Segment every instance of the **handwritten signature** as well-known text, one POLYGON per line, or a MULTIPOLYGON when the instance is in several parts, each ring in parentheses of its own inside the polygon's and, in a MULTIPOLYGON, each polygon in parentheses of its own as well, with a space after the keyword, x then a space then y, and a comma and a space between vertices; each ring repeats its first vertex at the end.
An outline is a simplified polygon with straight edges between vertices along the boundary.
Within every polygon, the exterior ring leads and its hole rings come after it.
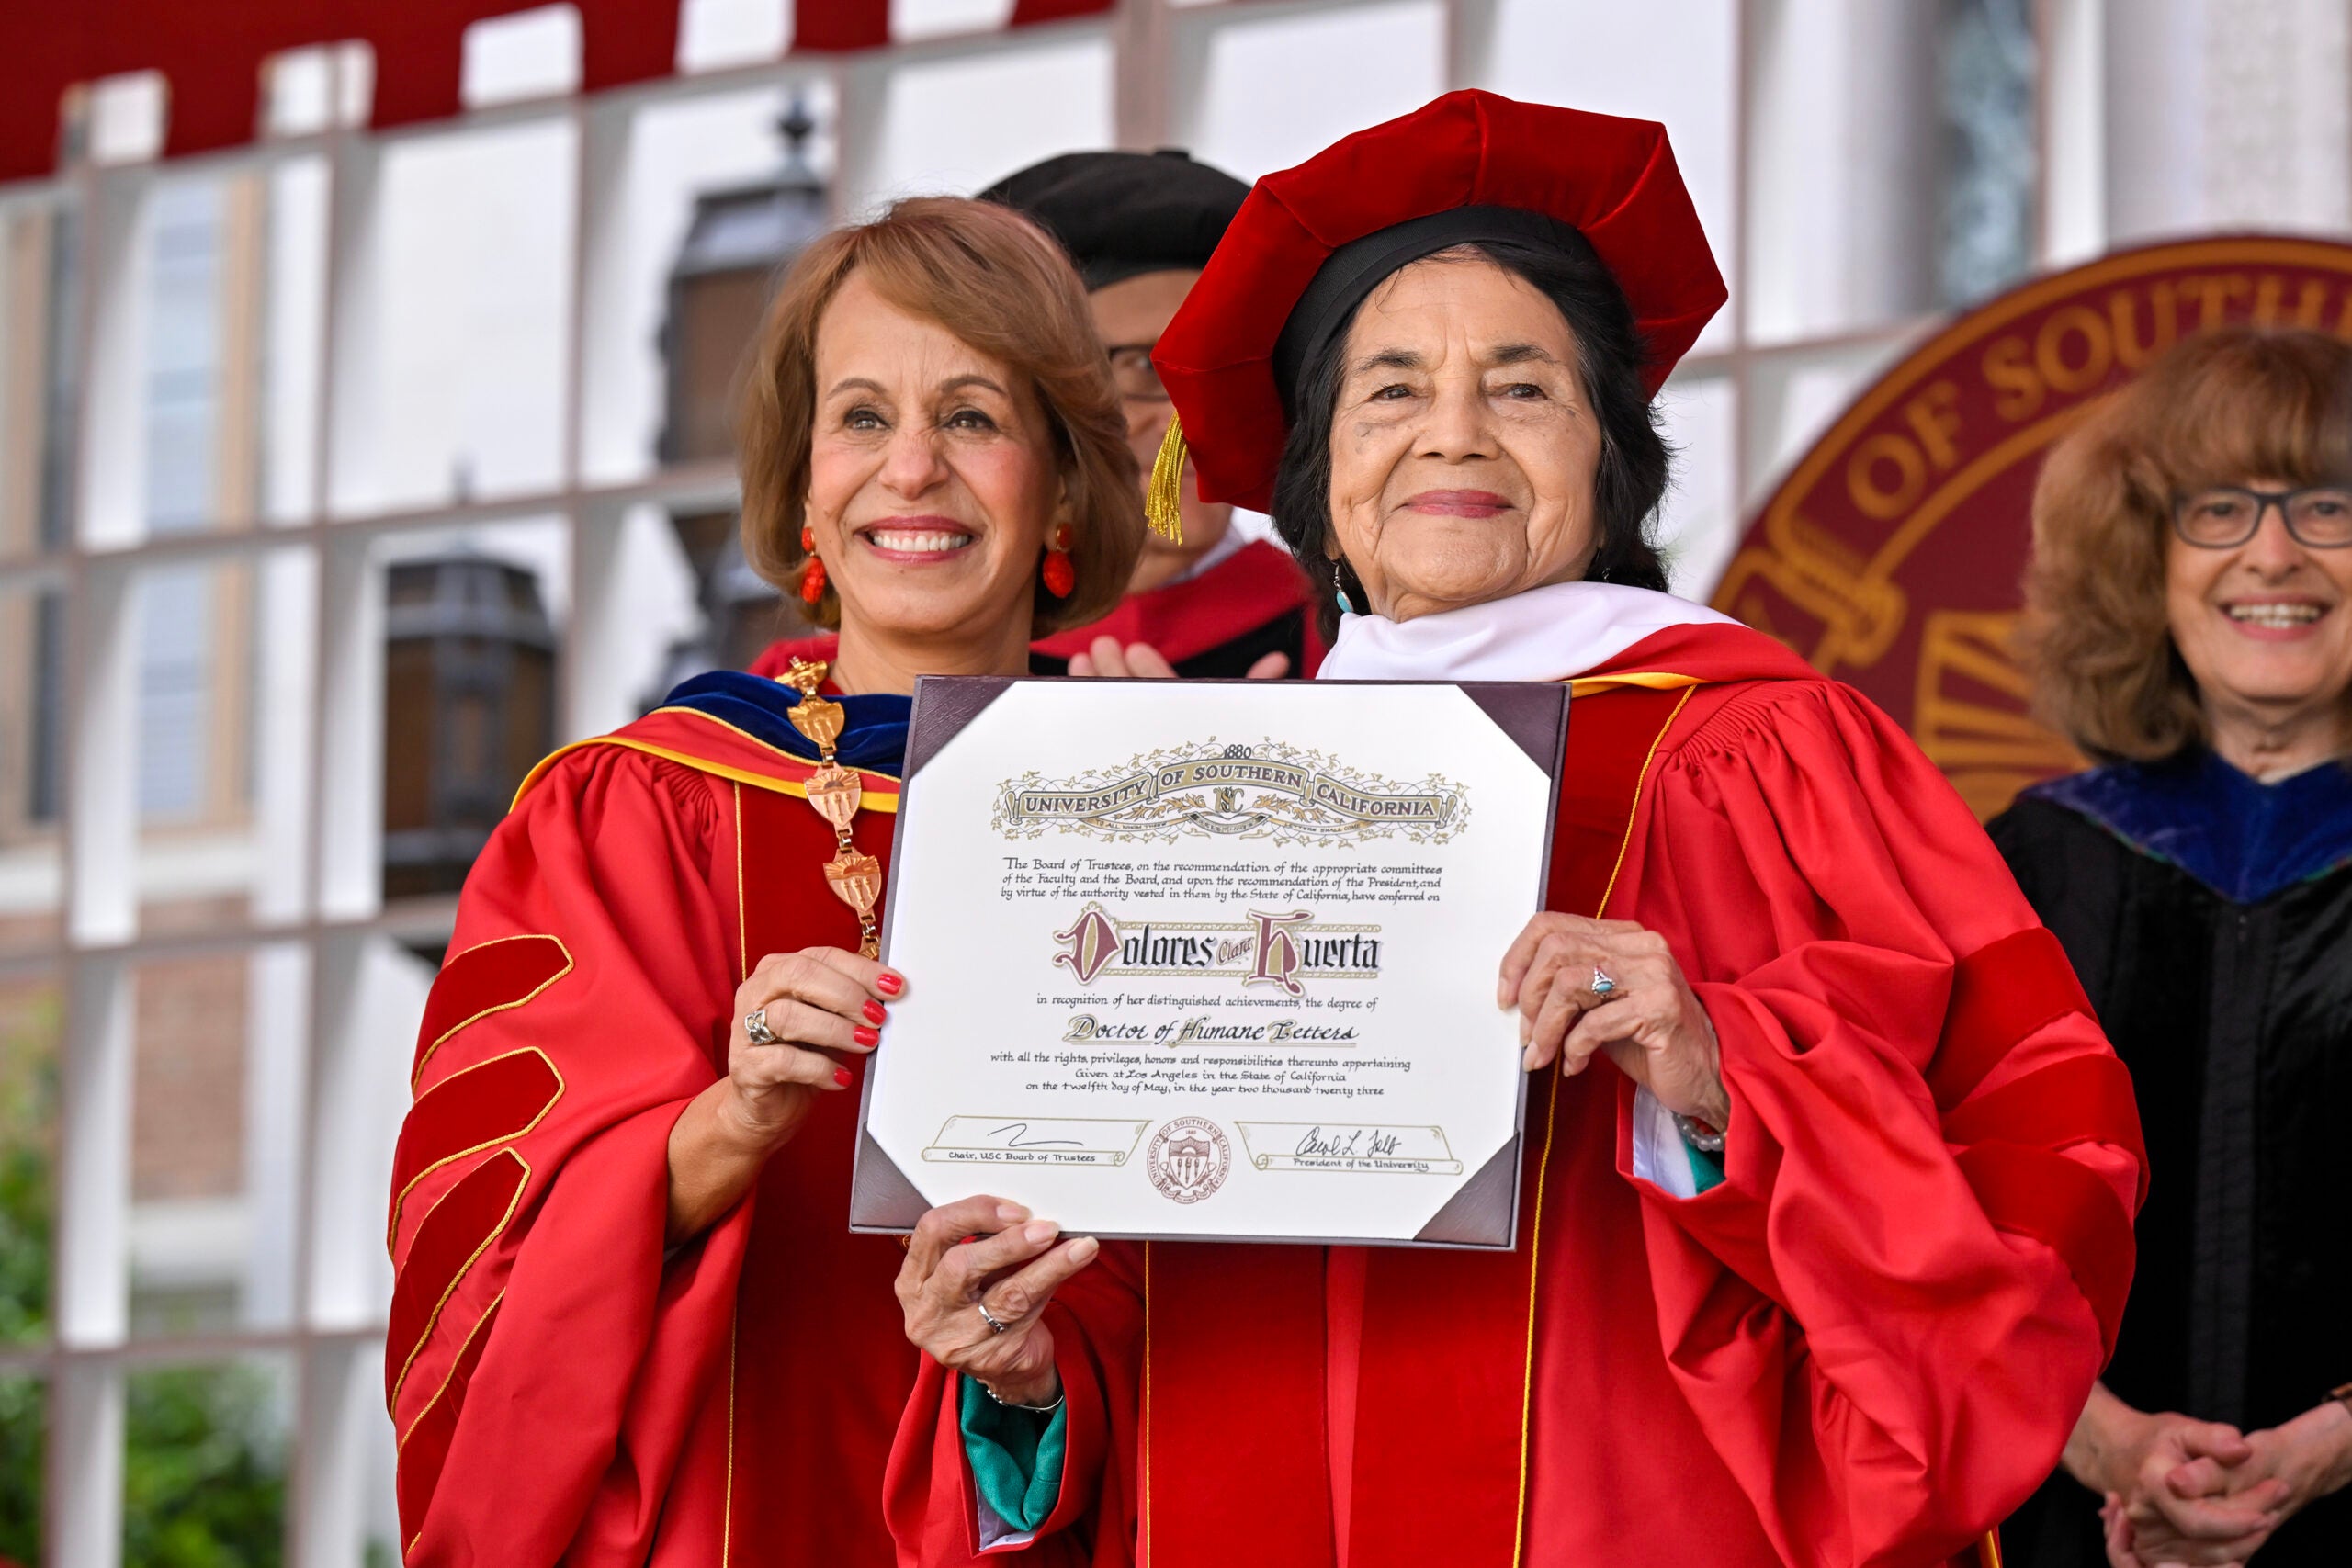
POLYGON ((1401 1146, 1400 1135, 1376 1127, 1356 1127, 1329 1134, 1319 1125, 1309 1130, 1300 1140, 1294 1152, 1296 1156, 1340 1157, 1376 1157, 1395 1156, 1401 1146))
POLYGON ((1082 1146, 1082 1140, 1071 1138, 1034 1138, 1029 1136, 1030 1125, 1027 1122, 1016 1122, 989 1131, 985 1136, 991 1140, 1001 1140, 999 1146, 1013 1149, 1082 1146))

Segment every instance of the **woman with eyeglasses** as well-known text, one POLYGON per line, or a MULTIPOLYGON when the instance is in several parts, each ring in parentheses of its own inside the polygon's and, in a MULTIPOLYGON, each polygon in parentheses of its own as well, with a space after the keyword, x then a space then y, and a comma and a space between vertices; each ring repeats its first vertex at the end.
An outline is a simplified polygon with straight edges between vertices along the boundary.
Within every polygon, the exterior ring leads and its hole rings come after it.
POLYGON ((2052 1478, 2005 1532, 2013 1560, 2030 1568, 2257 1561, 2267 1568, 2352 1560, 2352 1258, 2343 1211, 2343 1152, 2352 1129, 2352 345, 2319 333, 2233 330, 2181 344, 2050 453, 2036 497, 2026 647, 2041 713, 2101 765, 2030 790, 1990 829, 2029 897, 2064 945, 2135 1083, 2155 1181, 2137 1224, 2139 1263, 2115 1353, 2052 1478))

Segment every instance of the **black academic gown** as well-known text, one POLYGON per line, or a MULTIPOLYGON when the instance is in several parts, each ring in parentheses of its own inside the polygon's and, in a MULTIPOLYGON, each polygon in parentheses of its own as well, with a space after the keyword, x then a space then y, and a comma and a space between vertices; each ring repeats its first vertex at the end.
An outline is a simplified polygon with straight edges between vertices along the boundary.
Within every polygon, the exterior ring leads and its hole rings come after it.
MULTIPOLYGON (((2116 1050, 2133 1073, 2153 1179, 2137 1223, 2138 1267, 2107 1385, 2132 1406, 2233 1423, 2251 1432, 2307 1412, 2352 1374, 2352 773, 2333 763, 2266 787, 2201 752, 2171 764, 2106 768, 2040 787, 1990 824, 1990 832, 2033 906, 2064 945, 2116 1050)), ((2094 1496, 2061 1471, 2004 1528, 2007 1560, 2022 1568, 2088 1568, 2105 1562, 2094 1496)), ((2321 1500, 2288 1522, 2253 1559, 2258 1568, 2352 1564, 2352 1489, 2321 1500)))

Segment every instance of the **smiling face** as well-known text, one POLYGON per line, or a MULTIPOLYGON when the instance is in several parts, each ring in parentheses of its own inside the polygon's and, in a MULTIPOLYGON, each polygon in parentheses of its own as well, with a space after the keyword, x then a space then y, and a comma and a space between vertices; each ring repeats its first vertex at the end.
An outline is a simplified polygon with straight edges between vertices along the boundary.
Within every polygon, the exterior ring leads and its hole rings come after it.
MULTIPOLYGON (((2167 617, 2173 642, 2198 685, 2217 750, 2250 773, 2245 756, 2277 752, 2280 767, 2300 765, 2342 748, 2340 723, 2352 668, 2352 548, 2310 548, 2293 539, 2277 508, 2271 507, 2250 541, 2232 548, 2202 548, 2171 536, 2166 556, 2167 617), (2279 740, 2297 732, 2312 738, 2301 747, 2279 740)), ((2246 489, 2278 491, 2290 487, 2269 478, 2243 480, 2246 489)))
POLYGON ((1330 441, 1332 537, 1361 581, 1374 612, 1399 622, 1581 578, 1598 547, 1593 486, 1603 446, 1600 427, 1578 375, 1576 336, 1556 307, 1526 280, 1482 257, 1442 254, 1403 267, 1364 301, 1348 333, 1330 441))
POLYGON ((1019 647, 1028 640, 1041 553, 1065 511, 1064 488, 1047 421, 1032 390, 1001 363, 970 347, 934 321, 901 310, 853 273, 825 309, 815 340, 816 406, 805 517, 842 606, 843 649, 877 643, 935 645, 946 639, 1019 647))

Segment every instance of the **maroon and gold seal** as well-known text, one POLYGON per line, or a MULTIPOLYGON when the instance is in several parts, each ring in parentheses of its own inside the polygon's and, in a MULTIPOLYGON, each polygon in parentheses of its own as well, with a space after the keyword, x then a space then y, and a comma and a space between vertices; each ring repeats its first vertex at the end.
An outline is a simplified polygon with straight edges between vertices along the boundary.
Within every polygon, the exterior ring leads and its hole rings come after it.
POLYGON ((1230 1168, 1231 1157, 1227 1137, 1218 1124, 1201 1117, 1187 1115, 1171 1119, 1158 1130, 1148 1147, 1146 1171, 1156 1189, 1171 1201, 1187 1205, 1204 1201, 1217 1191, 1230 1168))
POLYGON ((2030 542, 2030 498, 2044 452, 2099 398, 2123 385, 2176 340, 2228 323, 2316 330, 2352 339, 2352 246, 2306 239, 2240 235, 2134 249, 2029 283, 1957 319, 1871 387, 1798 464, 1754 519, 1713 599, 1715 606, 1791 644, 1824 673, 1853 683, 1904 725, 1982 817, 1996 813, 2027 784, 2084 765, 2071 747, 2027 715, 2028 681, 2009 651, 2030 542))

